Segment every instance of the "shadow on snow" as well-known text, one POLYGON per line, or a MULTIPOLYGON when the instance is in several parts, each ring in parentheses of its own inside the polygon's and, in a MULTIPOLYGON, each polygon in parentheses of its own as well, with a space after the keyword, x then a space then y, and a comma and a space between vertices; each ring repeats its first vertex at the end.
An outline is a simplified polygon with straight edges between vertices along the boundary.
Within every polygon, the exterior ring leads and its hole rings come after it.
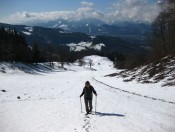
POLYGON ((49 65, 49 63, 38 63, 37 65, 33 64, 16 63, 1 62, 0 65, 0 72, 5 73, 9 71, 9 70, 13 72, 16 72, 21 71, 25 73, 34 74, 46 73, 55 72, 62 72, 66 70, 67 70, 67 69, 59 67, 58 64, 56 66, 55 64, 52 66, 49 65))
POLYGON ((96 115, 103 116, 114 116, 121 117, 125 117, 125 115, 121 114, 112 113, 108 113, 96 112, 96 115))

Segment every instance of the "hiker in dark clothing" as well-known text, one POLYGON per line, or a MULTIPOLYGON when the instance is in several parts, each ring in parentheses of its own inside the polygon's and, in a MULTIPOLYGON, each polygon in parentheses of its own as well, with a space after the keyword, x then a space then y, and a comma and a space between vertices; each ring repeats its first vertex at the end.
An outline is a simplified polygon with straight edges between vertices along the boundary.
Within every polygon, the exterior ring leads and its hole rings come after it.
POLYGON ((80 94, 80 99, 84 94, 85 106, 87 114, 91 113, 92 111, 92 107, 93 109, 92 104, 92 100, 93 96, 92 91, 97 97, 97 94, 93 87, 94 86, 91 86, 89 81, 86 81, 85 84, 85 86, 81 95, 80 94))

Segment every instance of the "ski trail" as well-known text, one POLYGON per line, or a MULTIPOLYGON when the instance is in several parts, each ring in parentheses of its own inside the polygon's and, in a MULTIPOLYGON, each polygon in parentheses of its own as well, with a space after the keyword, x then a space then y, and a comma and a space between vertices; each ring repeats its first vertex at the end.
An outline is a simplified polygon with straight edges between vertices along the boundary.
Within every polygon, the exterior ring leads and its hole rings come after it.
MULTIPOLYGON (((124 92, 122 92, 114 90, 107 86, 97 82, 93 81, 95 85, 99 95, 98 98, 99 106, 98 104, 97 114, 99 110, 99 112, 100 120, 102 121, 97 120, 92 123, 99 127, 100 122, 105 124, 105 121, 107 125, 108 124, 103 118, 111 122, 118 122, 117 125, 119 129, 119 131, 133 131, 133 132, 137 131, 136 128, 140 130, 141 131, 158 131, 156 130, 163 132, 167 131, 168 132, 174 130, 173 122, 175 124, 175 120, 174 116, 172 116, 175 111, 173 109, 175 108, 173 104, 165 104, 164 102, 160 102, 150 101, 146 98, 141 98, 137 96, 131 94, 127 94, 124 92), (150 124, 157 124, 153 127, 147 128, 147 126, 153 126, 150 124), (128 127, 126 128, 120 127, 124 124, 128 127), (167 121, 170 122, 165 124, 167 125, 162 125, 167 121), (106 99, 105 95, 108 95, 108 99, 106 99), (162 105, 163 109, 159 106, 162 105)), ((98 128, 97 127, 98 131, 114 131, 109 125, 110 130, 104 129, 109 126, 106 125, 106 127, 98 128)))
POLYGON ((150 99, 159 101, 167 103, 174 104, 175 106, 175 102, 169 101, 163 100, 165 99, 160 99, 153 97, 143 95, 135 93, 136 92, 132 92, 125 90, 123 90, 119 88, 113 87, 96 79, 94 78, 92 78, 92 80, 96 80, 95 81, 104 85, 108 87, 119 91, 122 92, 129 94, 130 94, 142 97, 150 99))

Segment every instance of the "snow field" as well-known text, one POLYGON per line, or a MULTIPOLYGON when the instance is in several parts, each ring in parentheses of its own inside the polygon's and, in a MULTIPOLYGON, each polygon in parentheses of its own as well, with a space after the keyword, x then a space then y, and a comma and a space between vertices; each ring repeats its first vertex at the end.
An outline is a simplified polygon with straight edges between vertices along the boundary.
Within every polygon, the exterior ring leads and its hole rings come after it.
MULTIPOLYGON (((122 82, 120 78, 103 77, 103 76, 117 71, 111 67, 112 63, 108 59, 95 56, 91 56, 83 58, 87 61, 92 58, 94 65, 91 67, 96 70, 90 70, 88 66, 80 67, 73 64, 65 66, 68 70, 66 71, 62 70, 62 71, 39 72, 39 74, 30 74, 22 72, 14 72, 0 73, 0 78, 1 82, 0 87, 0 128, 1 132, 76 132, 142 132, 171 132, 175 131, 175 115, 174 117, 175 109, 175 105, 159 101, 141 97, 130 94, 113 89, 94 80, 94 78, 107 84, 116 87, 133 92, 146 95, 174 101, 175 99, 173 95, 174 89, 169 87, 162 88, 160 84, 152 84, 152 86, 145 84, 138 84, 134 82, 126 83, 127 82, 122 82), (96 115, 89 115, 89 119, 85 115, 85 109, 83 97, 81 98, 83 110, 81 114, 80 100, 79 96, 83 90, 84 84, 88 79, 97 92, 97 111, 96 115), (1 92, 2 88, 6 90, 6 92, 1 92), (20 99, 16 98, 20 95, 20 99)), ((93 110, 95 110, 95 97, 94 95, 93 104, 93 110)))

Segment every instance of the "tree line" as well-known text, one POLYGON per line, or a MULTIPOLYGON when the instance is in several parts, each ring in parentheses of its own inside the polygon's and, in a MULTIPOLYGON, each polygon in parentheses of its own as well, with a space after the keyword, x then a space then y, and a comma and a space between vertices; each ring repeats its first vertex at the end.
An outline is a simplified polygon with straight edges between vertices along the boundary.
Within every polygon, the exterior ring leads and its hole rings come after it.
POLYGON ((36 63, 43 62, 49 62, 52 67, 54 61, 55 62, 61 62, 62 66, 63 66, 65 62, 72 62, 85 56, 94 54, 98 54, 98 52, 94 50, 85 51, 77 52, 71 52, 69 51, 69 47, 64 45, 59 45, 47 44, 47 46, 43 47, 40 46, 41 44, 34 42, 32 46, 29 46, 26 41, 25 37, 20 34, 14 29, 1 27, 0 30, 0 61, 14 62, 33 63, 38 64, 36 63))

